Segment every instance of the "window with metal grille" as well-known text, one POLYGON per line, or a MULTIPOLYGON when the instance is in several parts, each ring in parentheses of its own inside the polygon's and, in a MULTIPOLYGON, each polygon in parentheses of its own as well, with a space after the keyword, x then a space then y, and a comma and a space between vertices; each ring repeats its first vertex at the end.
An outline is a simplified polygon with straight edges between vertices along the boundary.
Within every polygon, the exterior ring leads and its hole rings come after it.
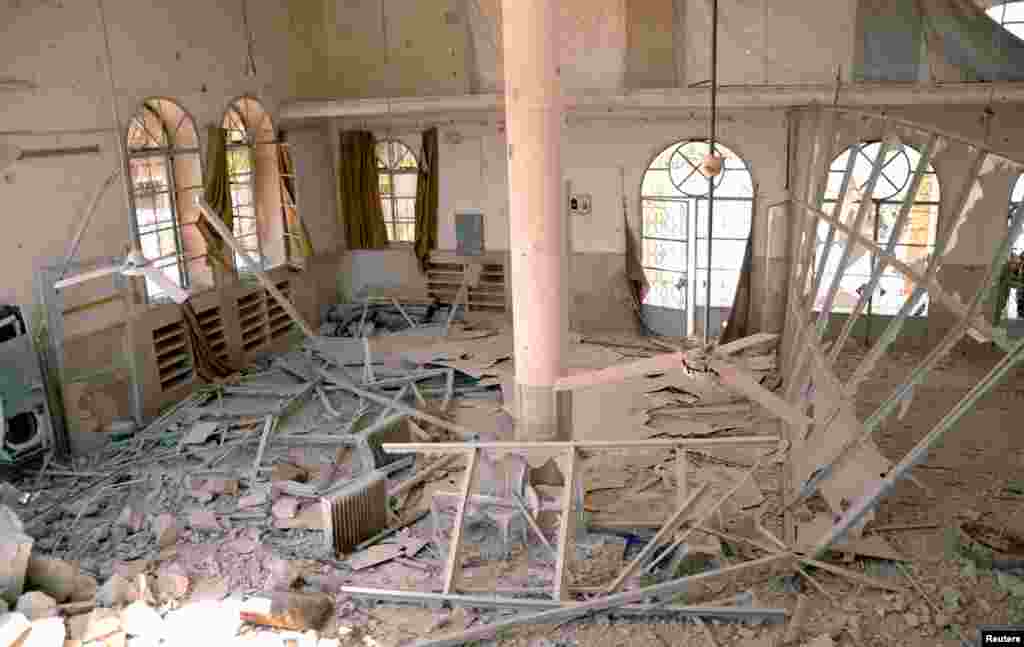
MULTIPOLYGON (((929 164, 922 175, 920 186, 910 202, 905 226, 897 239, 892 241, 892 235, 908 192, 914 172, 920 161, 920 152, 908 145, 897 145, 889 148, 860 228, 862 234, 884 248, 890 248, 901 261, 924 272, 934 251, 940 203, 939 182, 933 167, 929 164)), ((833 298, 832 312, 848 313, 853 311, 865 290, 870 290, 863 312, 868 314, 897 315, 913 292, 916 284, 889 265, 874 283, 871 278, 878 259, 876 255, 855 244, 851 251, 833 298)), ((881 148, 880 142, 863 142, 850 147, 836 158, 830 167, 823 208, 830 215, 835 213, 844 178, 849 170, 849 188, 842 206, 841 219, 846 225, 853 226, 862 202, 865 187, 881 148)), ((834 234, 815 302, 815 308, 821 311, 841 261, 847 240, 844 236, 834 234)), ((819 220, 815 259, 821 258, 828 240, 829 224, 819 220)), ((910 311, 910 316, 922 317, 927 314, 929 301, 926 293, 910 311)))
POLYGON ((1024 39, 1024 1, 1018 1, 998 3, 988 9, 987 12, 988 16, 1019 38, 1024 39))
MULTIPOLYGON (((192 118, 174 101, 162 97, 146 100, 128 125, 126 145, 131 186, 131 200, 139 247, 146 258, 169 278, 183 288, 205 287, 211 284, 205 264, 205 245, 195 225, 197 215, 195 198, 202 190, 202 173, 197 132, 192 118)), ((166 296, 158 285, 146 279, 147 298, 152 302, 162 301, 166 296)))
POLYGON ((417 159, 410 148, 401 142, 393 140, 386 140, 377 143, 376 150, 379 184, 384 219, 389 241, 394 242, 413 242, 415 238, 415 208, 418 172, 419 167, 417 159))
MULTIPOLYGON (((222 126, 227 132, 227 145, 228 177, 233 213, 233 234, 243 251, 264 269, 266 264, 263 246, 266 241, 262 240, 260 219, 264 214, 259 213, 257 196, 258 190, 257 181, 279 182, 278 173, 257 173, 256 145, 274 142, 275 136, 271 119, 257 99, 250 97, 241 97, 230 104, 225 114, 222 126)), ((246 265, 236 253, 234 262, 237 268, 244 270, 246 265)), ((265 217, 275 217, 269 213, 265 217)))
POLYGON ((709 142, 692 140, 675 143, 657 155, 644 174, 641 190, 642 227, 642 263, 650 288, 645 298, 645 305, 686 311, 687 335, 697 330, 696 307, 703 308, 706 300, 707 281, 711 281, 711 308, 731 308, 739 277, 752 224, 754 188, 752 176, 747 164, 738 154, 719 143, 715 143, 716 154, 724 158, 722 172, 714 178, 714 216, 712 226, 710 263, 708 256, 708 226, 709 180, 701 168, 701 163, 710 150, 709 142))

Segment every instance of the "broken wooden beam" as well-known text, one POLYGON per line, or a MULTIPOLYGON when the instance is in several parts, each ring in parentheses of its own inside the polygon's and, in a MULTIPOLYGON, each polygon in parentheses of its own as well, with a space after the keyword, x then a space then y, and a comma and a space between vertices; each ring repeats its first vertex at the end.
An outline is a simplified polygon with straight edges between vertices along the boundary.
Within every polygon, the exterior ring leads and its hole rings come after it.
POLYGON ((618 382, 631 378, 674 369, 682 369, 684 365, 684 353, 668 353, 626 364, 616 365, 601 369, 559 378, 555 384, 555 391, 564 391, 618 382))
POLYGON ((480 449, 474 449, 469 451, 467 459, 467 467, 464 474, 459 497, 459 501, 449 548, 449 553, 446 563, 443 579, 444 587, 443 591, 447 594, 452 592, 461 564, 461 548, 463 524, 469 502, 470 492, 479 465, 480 449))
POLYGON ((574 546, 576 527, 576 517, 573 512, 579 475, 580 455, 576 448, 572 446, 567 453, 564 474, 564 481, 561 506, 562 517, 559 532, 555 570, 554 589, 554 600, 569 600, 570 571, 569 567, 570 555, 575 552, 574 546))
POLYGON ((744 447, 776 447, 781 440, 776 436, 738 436, 734 437, 712 438, 655 439, 626 441, 576 441, 500 442, 432 443, 382 443, 381 448, 388 453, 413 453, 420 452, 443 453, 464 452, 469 449, 512 451, 565 451, 570 448, 591 450, 696 448, 707 448, 743 446, 744 447))
POLYGON ((240 258, 248 265, 250 270, 260 283, 297 325, 307 338, 316 338, 316 333, 287 297, 283 295, 276 285, 266 274, 257 262, 253 260, 237 241, 221 219, 214 212, 204 198, 200 196, 197 202, 201 215, 205 217, 206 221, 235 253, 240 258))

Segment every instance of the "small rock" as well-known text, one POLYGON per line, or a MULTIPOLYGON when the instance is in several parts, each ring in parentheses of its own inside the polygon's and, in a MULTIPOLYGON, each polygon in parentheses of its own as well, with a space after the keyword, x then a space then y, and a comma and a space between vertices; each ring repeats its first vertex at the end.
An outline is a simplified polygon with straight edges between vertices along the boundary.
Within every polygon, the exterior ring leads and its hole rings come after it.
POLYGON ((0 618, 0 645, 6 646, 18 645, 20 642, 31 629, 31 624, 27 618, 21 613, 5 613, 0 618))
POLYGON ((185 595, 188 591, 189 585, 189 579, 178 565, 173 564, 160 569, 157 575, 156 587, 158 596, 161 601, 166 601, 179 599, 185 595))
POLYGON ((130 604, 141 598, 141 593, 134 578, 128 578, 118 575, 112 575, 97 592, 96 596, 97 604, 104 607, 112 607, 130 604))
POLYGON ((70 601, 75 602, 82 602, 94 600, 97 594, 98 587, 98 583, 95 578, 89 575, 80 573, 75 579, 75 588, 71 595, 70 601))
POLYGON ((72 617, 66 620, 69 639, 80 640, 84 643, 104 639, 121 631, 120 613, 110 609, 95 609, 91 613, 72 617))
POLYGON ((239 508, 242 509, 264 505, 268 500, 266 493, 260 492, 247 495, 239 499, 238 504, 239 508))
POLYGON ((904 620, 909 628, 918 628, 921 624, 921 620, 916 614, 912 613, 905 613, 904 616, 904 620))
POLYGON ((51 597, 40 591, 34 591, 23 594, 19 597, 15 610, 25 616, 28 620, 33 621, 57 615, 57 602, 51 597))
POLYGON ((211 511, 201 510, 193 510, 189 516, 189 525, 194 529, 214 531, 220 531, 223 529, 215 513, 211 511))
POLYGON ((66 634, 66 630, 64 620, 58 616, 33 621, 31 627, 31 632, 24 642, 20 647, 63 647, 66 634))
POLYGON ((163 620, 160 614, 143 601, 136 601, 121 611, 121 624, 124 631, 130 635, 158 639, 163 637, 163 620))
POLYGON ((988 614, 992 612, 992 608, 991 604, 984 599, 979 597, 977 603, 980 611, 984 614, 988 614))
POLYGON ((117 525, 127 529, 133 533, 139 532, 143 529, 145 522, 145 515, 134 507, 130 505, 123 509, 117 521, 117 525))
POLYGON ((935 625, 941 629, 951 624, 951 618, 948 614, 941 613, 935 616, 935 625))
POLYGON ((160 548, 166 548, 175 544, 178 536, 177 522, 174 516, 168 513, 162 513, 153 520, 152 525, 154 535, 160 548))
POLYGON ((66 602, 74 591, 79 570, 77 565, 58 559, 53 559, 33 556, 29 559, 26 579, 29 588, 41 591, 51 596, 57 603, 66 602))
POLYGON ((259 544, 258 542, 248 537, 243 536, 234 540, 227 545, 228 550, 240 554, 249 554, 255 551, 259 544))
POLYGON ((807 643, 805 647, 835 647, 835 643, 833 639, 829 634, 825 633, 818 636, 808 643, 807 643))
POLYGON ((977 522, 983 517, 982 513, 976 510, 971 509, 965 510, 959 513, 957 516, 965 519, 972 522, 977 522))
POLYGON ((272 514, 275 519, 281 520, 294 518, 298 512, 299 504, 298 498, 290 497, 282 497, 276 501, 272 507, 272 514))

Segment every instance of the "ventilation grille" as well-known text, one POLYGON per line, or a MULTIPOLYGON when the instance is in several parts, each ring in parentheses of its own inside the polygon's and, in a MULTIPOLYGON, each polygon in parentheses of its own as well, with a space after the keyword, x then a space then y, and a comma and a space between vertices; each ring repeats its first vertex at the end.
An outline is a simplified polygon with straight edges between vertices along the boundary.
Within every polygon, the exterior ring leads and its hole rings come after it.
POLYGON ((263 291, 252 293, 238 299, 237 304, 243 351, 250 352, 260 349, 268 344, 267 312, 263 291))
POLYGON ((359 543, 372 537, 387 525, 386 503, 387 499, 385 474, 381 471, 375 471, 358 481, 347 485, 337 493, 321 498, 320 504, 323 517, 324 538, 326 546, 339 556, 351 552, 359 543))
POLYGON ((188 337, 184 322, 180 320, 153 330, 153 340, 159 381, 161 390, 166 391, 191 381, 194 377, 194 372, 188 337))
MULTIPOLYGON (((269 315, 269 320, 270 338, 274 340, 289 333, 294 328, 294 323, 291 318, 281 305, 268 292, 264 292, 269 315)), ((291 300, 290 283, 285 281, 276 284, 277 289, 288 299, 291 300)))
POLYGON ((215 306, 196 313, 200 328, 214 354, 222 359, 228 359, 228 349, 224 326, 219 307, 215 306))

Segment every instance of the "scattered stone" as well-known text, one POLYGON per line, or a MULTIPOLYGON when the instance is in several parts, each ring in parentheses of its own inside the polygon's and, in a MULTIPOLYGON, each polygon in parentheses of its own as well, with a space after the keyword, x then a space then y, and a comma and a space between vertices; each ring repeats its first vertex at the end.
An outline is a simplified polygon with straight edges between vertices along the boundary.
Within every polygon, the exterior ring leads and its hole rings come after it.
POLYGON ((179 599, 184 596, 188 591, 189 583, 189 579, 184 573, 182 568, 176 564, 172 564, 161 568, 158 572, 156 586, 158 598, 162 602, 179 599))
POLYGON ((32 556, 29 560, 26 575, 26 581, 29 587, 43 592, 49 595, 58 603, 67 601, 75 590, 79 573, 79 566, 63 560, 32 556))
POLYGON ((213 494, 235 496, 239 493, 239 483, 238 479, 230 478, 218 477, 207 480, 205 485, 205 489, 213 494))
POLYGON ((145 515, 134 507, 130 505, 123 509, 117 521, 117 526, 125 528, 133 533, 140 532, 143 528, 145 524, 145 515))
POLYGON ((113 571, 116 574, 126 578, 134 578, 148 570, 151 564, 150 560, 143 559, 128 561, 118 561, 114 562, 113 571))
POLYGON ((294 481, 302 483, 306 482, 309 476, 308 472, 301 467, 290 463, 276 463, 272 469, 271 478, 271 482, 288 481, 294 481))
POLYGON ((105 639, 121 631, 120 613, 111 609, 95 609, 87 615, 81 615, 67 619, 66 623, 68 632, 68 637, 73 640, 80 640, 84 643, 105 639))
POLYGON ((274 556, 266 562, 266 567, 270 574, 268 586, 273 591, 287 591, 291 589, 295 583, 299 580, 301 575, 298 567, 293 561, 274 556))
POLYGON ((31 591, 20 596, 17 602, 15 610, 25 616, 28 620, 33 621, 53 616, 57 614, 57 603, 53 598, 40 591, 31 591))
POLYGON ((245 555, 254 552, 260 543, 248 537, 243 536, 232 541, 227 545, 227 549, 232 552, 245 555))
POLYGON ((322 627, 328 616, 334 610, 334 602, 332 596, 321 593, 313 593, 273 592, 268 596, 251 598, 242 605, 240 616, 242 620, 256 624, 294 630, 318 629, 322 627))
POLYGON ((941 629, 949 625, 952 621, 951 616, 941 613, 936 615, 935 620, 935 625, 941 629))
POLYGON ((238 504, 239 508, 242 509, 264 505, 268 500, 267 494, 263 492, 259 492, 255 493, 249 494, 239 499, 238 504))
POLYGON ((921 624, 921 620, 916 614, 912 613, 905 613, 904 616, 904 620, 909 628, 918 628, 921 624))
POLYGON ((988 614, 992 612, 992 608, 991 604, 984 599, 979 597, 977 602, 980 610, 983 614, 988 614))
POLYGON ((96 600, 99 605, 105 607, 115 607, 129 604, 141 598, 141 593, 137 585, 137 580, 133 578, 128 578, 118 575, 112 575, 97 592, 96 600))
POLYGON ((22 613, 7 613, 0 616, 0 647, 17 647, 31 629, 31 623, 22 613))
POLYGON ((291 497, 282 497, 276 501, 272 507, 272 514, 275 519, 281 520, 294 518, 298 512, 299 502, 297 498, 291 497))
POLYGON ((0 596, 11 604, 15 604, 24 590, 26 575, 34 539, 24 533, 24 527, 19 517, 12 509, 5 505, 0 505, 0 596))
POLYGON ((20 647, 63 647, 65 639, 66 631, 64 620, 59 617, 50 617, 32 622, 31 627, 31 632, 20 647))
POLYGON ((808 643, 806 643, 805 647, 835 647, 835 642, 829 634, 825 633, 818 636, 808 643))
POLYGON ((189 516, 189 526, 194 529, 214 531, 219 531, 224 530, 218 520, 217 516, 214 512, 205 510, 193 510, 189 516))
POLYGON ((94 598, 87 601, 71 602, 60 605, 57 608, 58 612, 63 616, 68 617, 89 613, 96 607, 94 598))
POLYGON ((122 628, 128 635, 141 636, 151 639, 161 639, 164 632, 163 620, 159 613, 143 601, 136 601, 121 611, 120 619, 122 628))
POLYGON ((165 644, 170 646, 233 645, 241 624, 237 602, 231 599, 221 602, 206 601, 188 604, 167 614, 164 619, 165 644))
POLYGON ((152 525, 153 533, 160 548, 166 548, 175 544, 177 540, 178 534, 177 522, 174 516, 168 513, 162 513, 153 520, 152 525))
POLYGON ((89 575, 80 573, 75 579, 75 588, 70 597, 71 602, 93 602, 96 597, 98 589, 98 583, 96 579, 89 575))

